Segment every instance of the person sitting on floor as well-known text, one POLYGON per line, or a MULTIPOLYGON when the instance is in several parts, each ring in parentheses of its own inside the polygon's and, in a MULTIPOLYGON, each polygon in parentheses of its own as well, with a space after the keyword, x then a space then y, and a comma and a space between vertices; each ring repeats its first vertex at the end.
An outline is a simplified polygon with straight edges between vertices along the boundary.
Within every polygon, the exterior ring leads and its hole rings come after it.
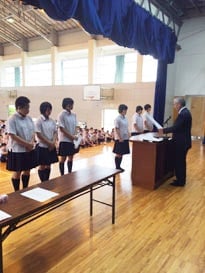
POLYGON ((7 162, 7 158, 8 152, 6 143, 2 143, 0 147, 0 162, 7 162))

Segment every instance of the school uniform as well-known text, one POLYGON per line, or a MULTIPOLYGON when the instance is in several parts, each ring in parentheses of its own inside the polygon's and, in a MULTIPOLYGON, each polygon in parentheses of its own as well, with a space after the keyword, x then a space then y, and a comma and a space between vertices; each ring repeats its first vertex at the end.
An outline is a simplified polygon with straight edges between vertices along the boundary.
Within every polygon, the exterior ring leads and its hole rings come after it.
POLYGON ((143 115, 144 125, 144 132, 148 132, 153 131, 153 123, 150 117, 152 117, 150 116, 152 115, 147 112, 146 111, 143 115), (145 122, 146 120, 146 124, 145 122))
MULTIPOLYGON (((75 135, 76 132, 77 122, 76 114, 65 110, 64 110, 59 114, 58 119, 58 127, 62 127, 66 129, 71 135, 75 135)), ((73 141, 69 138, 58 128, 59 149, 59 156, 71 156, 75 154, 76 152, 73 141)))
POLYGON ((114 138, 115 144, 114 142, 113 153, 114 153, 122 155, 124 154, 128 154, 130 153, 129 144, 129 136, 128 125, 128 121, 126 117, 122 115, 120 115, 115 119, 114 124, 115 128, 118 128, 119 130, 120 135, 123 142, 121 142, 119 141, 119 137, 115 130, 114 138))
MULTIPOLYGON (((58 158, 56 148, 55 148, 52 150, 50 150, 47 144, 37 137, 37 148, 38 164, 41 165, 49 165, 53 163, 58 162, 58 158)), ((41 133, 44 137, 50 141, 53 141, 54 137, 54 136, 57 132, 57 128, 56 124, 54 120, 50 118, 45 118, 42 114, 36 122, 35 127, 36 133, 41 133)))
MULTIPOLYGON (((8 153, 7 170, 12 171, 22 171, 29 170, 37 166, 37 155, 35 149, 31 151, 27 151, 27 149, 22 145, 9 136, 8 147, 8 153)), ((20 137, 29 142, 30 142, 34 141, 35 129, 34 123, 31 118, 32 117, 27 116, 23 116, 16 112, 16 113, 9 118, 7 124, 8 128, 7 129, 8 134, 13 134, 20 137)))
POLYGON ((132 117, 132 123, 131 136, 138 135, 138 134, 143 133, 144 129, 144 124, 142 123, 144 123, 142 115, 138 113, 135 113, 132 117), (138 129, 136 131, 136 129, 134 125, 136 124, 138 129))

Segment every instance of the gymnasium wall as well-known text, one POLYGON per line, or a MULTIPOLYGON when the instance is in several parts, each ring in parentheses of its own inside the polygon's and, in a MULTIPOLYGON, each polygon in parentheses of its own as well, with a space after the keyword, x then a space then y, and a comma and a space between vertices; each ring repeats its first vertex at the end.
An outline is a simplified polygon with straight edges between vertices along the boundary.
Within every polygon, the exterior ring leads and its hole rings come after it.
POLYGON ((172 114, 172 100, 173 96, 201 96, 205 95, 205 30, 205 17, 200 17, 187 20, 183 23, 178 39, 178 43, 181 47, 181 50, 177 51, 175 56, 175 60, 174 64, 168 65, 167 89, 166 104, 166 111, 167 115, 172 114))
MULTIPOLYGON (((143 105, 147 103, 153 105, 154 97, 154 93, 155 83, 136 83, 134 84, 116 84, 108 85, 104 84, 103 87, 115 88, 114 95, 114 100, 87 101, 83 100, 83 86, 64 86, 42 87, 21 87, 15 88, 18 96, 26 96, 31 100, 30 109, 30 116, 34 118, 39 117, 39 107, 40 103, 44 101, 48 101, 52 103, 53 107, 52 118, 57 119, 57 115, 62 109, 62 99, 65 97, 72 97, 74 100, 74 107, 73 111, 76 112, 79 121, 86 121, 89 128, 90 126, 101 129, 102 113, 102 109, 117 109, 119 104, 124 104, 128 105, 128 109, 127 116, 131 126, 131 118, 134 112, 137 105, 143 105)), ((4 88, 0 88, 0 98, 1 102, 0 113, 0 119, 6 120, 8 117, 8 104, 14 104, 16 98, 9 98, 9 89, 4 88)))

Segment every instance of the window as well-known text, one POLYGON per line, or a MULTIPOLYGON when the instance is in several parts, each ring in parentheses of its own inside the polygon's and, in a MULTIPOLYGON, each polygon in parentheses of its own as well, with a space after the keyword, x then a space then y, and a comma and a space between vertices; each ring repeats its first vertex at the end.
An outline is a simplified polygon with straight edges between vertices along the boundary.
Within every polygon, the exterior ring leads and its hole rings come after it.
POLYGON ((71 59, 62 61, 62 83, 63 85, 82 84, 87 84, 88 82, 88 59, 86 58, 83 58, 79 59, 71 59))
POLYGON ((16 112, 15 105, 8 105, 8 116, 10 116, 14 114, 16 112))
POLYGON ((114 55, 110 56, 103 56, 97 57, 96 63, 97 62, 95 75, 96 75, 95 83, 114 83, 115 79, 116 63, 116 56, 114 55))
POLYGON ((22 68, 20 67, 5 67, 3 74, 4 75, 2 81, 2 86, 5 87, 14 87, 21 86, 22 84, 22 68))
POLYGON ((96 61, 95 83, 109 83, 136 82, 137 66, 137 52, 117 45, 113 45, 111 46, 107 46, 98 48, 98 53, 96 61))
POLYGON ((27 80, 26 85, 29 86, 50 86, 52 82, 51 79, 51 64, 50 62, 47 62, 43 63, 31 64, 28 66, 27 73, 27 80))
POLYGON ((59 53, 58 59, 60 68, 57 72, 60 71, 57 76, 57 80, 58 84, 63 85, 69 85, 88 84, 88 50, 86 49, 82 49, 80 50, 76 50, 64 52, 59 53))
POLYGON ((114 109, 104 109, 103 112, 103 122, 102 126, 106 132, 108 129, 111 133, 111 131, 114 127, 114 122, 115 118, 119 115, 118 110, 114 109))
POLYGON ((155 59, 151 56, 143 56, 143 60, 142 75, 142 81, 145 82, 154 82, 156 81, 157 73, 157 65, 158 63, 156 59, 155 59))
POLYGON ((125 54, 124 65, 124 75, 123 82, 129 83, 134 82, 136 82, 137 68, 137 52, 132 52, 134 53, 127 53, 125 54))

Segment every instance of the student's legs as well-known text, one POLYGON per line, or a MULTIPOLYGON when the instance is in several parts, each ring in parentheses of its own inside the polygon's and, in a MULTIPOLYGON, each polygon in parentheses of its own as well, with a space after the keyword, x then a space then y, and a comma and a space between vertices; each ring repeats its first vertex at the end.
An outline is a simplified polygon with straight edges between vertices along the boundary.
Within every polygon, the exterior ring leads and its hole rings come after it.
POLYGON ((117 154, 116 154, 115 157, 115 161, 116 169, 124 170, 121 168, 122 156, 123 155, 117 154))
POLYGON ((50 175, 50 166, 48 165, 40 165, 38 169, 38 174, 41 181, 42 182, 48 180, 50 175))
POLYGON ((72 172, 73 160, 73 154, 72 156, 68 156, 67 166, 68 168, 68 172, 71 173, 72 172))
POLYGON ((24 188, 28 187, 30 176, 30 170, 26 170, 22 172, 21 181, 22 179, 23 188, 24 188))
POLYGON ((20 171, 18 172, 13 172, 12 177, 11 179, 14 190, 14 191, 18 191, 20 187, 20 178, 21 172, 20 171))
POLYGON ((64 156, 60 156, 59 159, 59 166, 60 174, 63 175, 64 175, 64 163, 66 159, 66 157, 64 156))
POLYGON ((50 165, 49 167, 48 165, 47 168, 45 170, 45 180, 49 180, 51 169, 50 165))
POLYGON ((44 169, 42 165, 40 165, 38 169, 38 175, 40 179, 41 182, 45 181, 44 180, 44 169))

